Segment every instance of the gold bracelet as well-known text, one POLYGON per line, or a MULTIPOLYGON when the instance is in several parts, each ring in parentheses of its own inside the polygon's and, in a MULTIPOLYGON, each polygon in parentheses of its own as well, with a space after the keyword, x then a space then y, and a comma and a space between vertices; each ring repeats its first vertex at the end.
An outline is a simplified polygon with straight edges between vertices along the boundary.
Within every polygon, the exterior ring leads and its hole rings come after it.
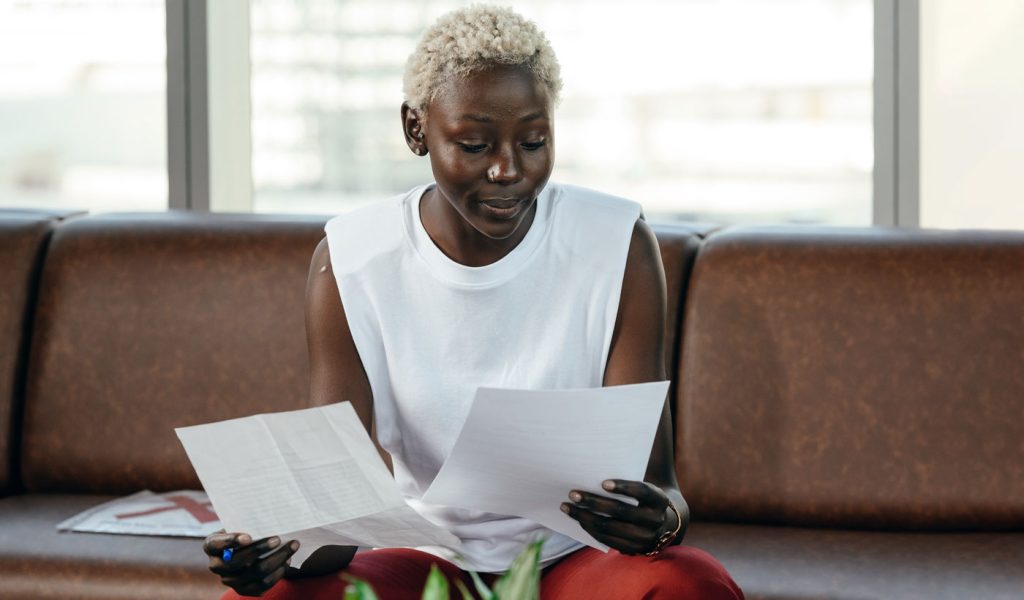
POLYGON ((682 519, 679 511, 672 502, 669 502, 668 506, 675 514, 677 518, 677 525, 673 531, 664 533, 659 539, 654 549, 646 553, 645 556, 651 557, 660 553, 673 542, 681 530, 682 526, 682 519))

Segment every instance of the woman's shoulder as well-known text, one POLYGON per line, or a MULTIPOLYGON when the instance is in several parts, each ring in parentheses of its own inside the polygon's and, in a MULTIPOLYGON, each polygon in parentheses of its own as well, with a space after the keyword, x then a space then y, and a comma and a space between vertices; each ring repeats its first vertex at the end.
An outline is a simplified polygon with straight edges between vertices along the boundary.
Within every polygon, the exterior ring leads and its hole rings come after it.
MULTIPOLYGON (((559 237, 568 242, 585 245, 600 244, 624 237, 628 240, 638 219, 643 215, 640 203, 614 195, 574 185, 555 183, 551 189, 552 213, 555 227, 561 231, 559 237)), ((614 252, 618 252, 618 248, 610 248, 614 252)))
POLYGON ((390 223, 387 217, 400 209, 403 201, 412 191, 399 194, 386 198, 362 204, 335 216, 327 221, 325 229, 329 234, 333 231, 349 230, 357 227, 368 226, 375 228, 387 227, 390 223))
POLYGON ((390 253, 401 246, 403 242, 403 206, 419 187, 410 191, 363 205, 331 218, 325 225, 326 237, 335 271, 349 272, 358 270, 376 257, 390 253))
POLYGON ((563 184, 555 184, 551 191, 553 242, 568 253, 576 264, 592 263, 603 269, 610 265, 617 265, 625 260, 636 223, 642 217, 642 211, 639 203, 614 195, 578 186, 563 184))
POLYGON ((632 223, 642 214, 641 206, 638 202, 612 194, 576 185, 552 182, 548 184, 552 192, 551 196, 560 209, 572 212, 603 218, 623 218, 632 223))

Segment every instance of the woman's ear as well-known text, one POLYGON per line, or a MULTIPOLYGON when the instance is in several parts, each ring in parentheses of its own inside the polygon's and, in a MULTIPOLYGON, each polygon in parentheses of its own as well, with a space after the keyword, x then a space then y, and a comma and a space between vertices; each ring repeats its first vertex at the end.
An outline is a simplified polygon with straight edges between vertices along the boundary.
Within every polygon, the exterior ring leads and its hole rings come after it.
POLYGON ((428 150, 425 139, 424 128, 425 130, 425 120, 422 112, 411 107, 407 102, 403 102, 401 109, 401 113, 404 136, 408 146, 413 153, 419 156, 423 156, 427 154, 428 150))

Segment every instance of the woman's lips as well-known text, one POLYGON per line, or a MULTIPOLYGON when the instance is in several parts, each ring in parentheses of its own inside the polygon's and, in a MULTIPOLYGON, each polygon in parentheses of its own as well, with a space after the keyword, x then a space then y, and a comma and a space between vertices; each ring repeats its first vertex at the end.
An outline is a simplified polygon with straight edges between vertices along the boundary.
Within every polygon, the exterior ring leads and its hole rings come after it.
POLYGON ((515 217, 520 212, 523 202, 519 199, 496 198, 492 199, 483 199, 479 202, 487 213, 501 219, 510 219, 515 217))

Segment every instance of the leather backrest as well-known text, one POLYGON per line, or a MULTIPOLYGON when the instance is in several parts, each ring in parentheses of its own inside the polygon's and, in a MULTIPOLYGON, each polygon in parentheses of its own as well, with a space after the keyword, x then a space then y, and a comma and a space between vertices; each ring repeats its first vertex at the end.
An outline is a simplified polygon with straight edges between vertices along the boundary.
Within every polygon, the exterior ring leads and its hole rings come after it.
POLYGON ((713 230, 713 226, 709 225, 676 223, 658 223, 651 226, 658 240, 662 260, 666 276, 667 296, 667 313, 665 337, 665 362, 667 374, 672 380, 669 398, 674 400, 676 395, 674 391, 677 383, 674 373, 679 354, 679 336, 682 328, 684 301, 691 272, 701 241, 706 234, 713 230))
MULTIPOLYGON (((141 488, 166 489, 197 487, 197 482, 172 428, 261 412, 296 409, 307 405, 308 381, 303 314, 303 298, 309 258, 322 233, 323 219, 277 218, 169 213, 161 215, 94 216, 63 226, 53 241, 43 278, 28 385, 29 406, 24 426, 24 477, 29 490, 127 493, 141 488)), ((679 225, 655 226, 668 279, 667 365, 675 363, 682 299, 701 235, 708 227, 679 225)))
POLYGON ((172 428, 262 412, 300 408, 308 405, 308 370, 304 325, 304 292, 310 257, 323 232, 324 219, 167 213, 150 215, 93 216, 76 219, 57 229, 42 274, 28 375, 23 440, 23 479, 28 490, 127 493, 143 488, 158 490, 198 487, 198 482, 172 428))
POLYGON ((55 222, 46 216, 34 215, 24 211, 13 211, 0 209, 0 494, 9 491, 17 482, 13 481, 15 468, 17 437, 16 427, 20 416, 24 364, 29 332, 28 321, 34 300, 39 270, 48 240, 55 222))
POLYGON ((928 232, 923 230, 784 228, 736 228, 709 235, 696 260, 687 302, 677 434, 677 469, 696 518, 853 527, 948 529, 1024 529, 1024 232, 928 232))

